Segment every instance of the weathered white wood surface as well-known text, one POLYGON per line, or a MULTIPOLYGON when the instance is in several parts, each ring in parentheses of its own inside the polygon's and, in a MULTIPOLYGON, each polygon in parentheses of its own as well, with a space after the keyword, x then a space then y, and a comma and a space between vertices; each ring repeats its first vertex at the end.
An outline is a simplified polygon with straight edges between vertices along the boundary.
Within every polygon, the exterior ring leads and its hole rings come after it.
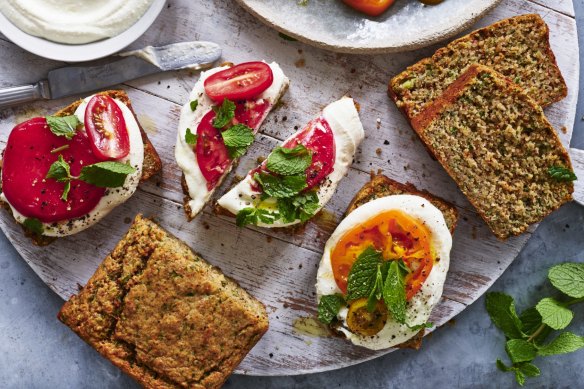
MULTIPOLYGON (((171 0, 155 24, 132 48, 196 39, 212 40, 224 46, 224 60, 235 62, 262 59, 278 61, 293 82, 281 105, 270 115, 257 141, 240 163, 236 173, 243 176, 254 165, 258 156, 266 156, 273 146, 310 120, 326 104, 348 93, 360 102, 366 137, 353 167, 326 208, 325 216, 317 217, 296 235, 268 230, 235 227, 232 219, 214 216, 208 207, 192 224, 186 221, 181 206, 180 173, 173 159, 175 133, 180 109, 198 76, 184 71, 151 76, 125 85, 140 120, 164 161, 163 173, 139 189, 134 197, 94 227, 73 237, 62 239, 45 248, 34 247, 5 211, 0 212, 0 226, 26 261, 55 292, 65 299, 77 291, 77 284, 84 284, 101 261, 125 232, 131 219, 139 212, 156 218, 164 227, 184 240, 212 263, 221 268, 267 305, 270 316, 270 330, 240 366, 238 372, 257 375, 286 375, 329 370, 361 362, 382 354, 355 347, 340 339, 312 337, 294 330, 295 319, 315 314, 314 286, 316 270, 324 244, 355 193, 367 181, 370 171, 381 169, 385 174, 402 182, 407 181, 456 203, 462 217, 455 235, 451 266, 441 304, 434 310, 431 320, 440 326, 477 299, 501 274, 517 255, 532 233, 503 242, 496 240, 437 162, 431 159, 386 94, 387 80, 406 66, 431 53, 436 47, 410 53, 372 56, 355 56, 330 53, 295 42, 285 41, 233 3, 220 0, 201 2, 171 0)), ((551 41, 561 69, 570 88, 569 96, 545 111, 559 132, 566 147, 571 137, 576 105, 579 70, 575 19, 568 16, 573 9, 564 2, 538 0, 543 6, 522 0, 504 0, 477 25, 483 26, 509 16, 534 12, 542 15, 551 28, 551 41)), ((0 39, 0 86, 36 81, 44 76, 48 70, 64 64, 39 59, 0 39)), ((70 103, 74 97, 0 111, 0 150, 4 147, 8 133, 15 124, 36 115, 46 114, 70 103)), ((231 184, 233 174, 218 192, 219 197, 231 184)))

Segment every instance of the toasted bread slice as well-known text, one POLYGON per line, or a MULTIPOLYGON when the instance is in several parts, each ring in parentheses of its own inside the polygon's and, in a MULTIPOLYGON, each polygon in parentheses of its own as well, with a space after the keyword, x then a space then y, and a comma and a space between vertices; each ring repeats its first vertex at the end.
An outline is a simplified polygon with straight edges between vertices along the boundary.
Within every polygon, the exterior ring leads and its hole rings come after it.
POLYGON ((554 166, 559 166, 572 170, 571 161, 556 132, 546 118, 541 107, 518 86, 490 68, 474 63, 437 99, 412 121, 412 126, 422 141, 454 180, 496 236, 501 239, 521 234, 531 225, 540 221, 551 212, 572 199, 573 183, 554 179, 548 171, 554 166))
MULTIPOLYGON (((144 158, 141 178, 140 182, 144 182, 159 172, 162 167, 161 160, 158 154, 138 120, 132 106, 129 98, 125 91, 121 90, 109 90, 97 93, 98 94, 105 95, 118 100, 125 104, 130 110, 134 116, 140 130, 144 146, 144 158)), ((26 236, 30 237, 35 245, 42 246, 46 246, 58 238, 39 235, 32 232, 22 226, 26 236)), ((73 115, 76 110, 83 101, 83 98, 72 103, 68 106, 56 112, 53 116, 64 116, 73 115)), ((9 205, 2 202, 3 207, 10 211, 9 205)), ((0 188, 1 190, 1 181, 0 188)))
POLYGON ((502 20, 492 25, 475 31, 454 41, 437 51, 432 57, 426 58, 409 67, 403 72, 395 76, 390 82, 388 91, 390 96, 409 120, 418 115, 452 83, 470 64, 477 63, 488 66, 501 73, 521 87, 543 107, 563 99, 567 94, 567 86, 559 69, 549 42, 549 28, 540 16, 535 14, 526 14, 502 20))
MULTIPOLYGON (((394 195, 407 194, 423 197, 439 209, 443 214, 447 225, 452 235, 458 220, 458 212, 454 206, 446 201, 426 191, 420 191, 411 183, 403 184, 393 180, 381 174, 372 175, 371 180, 362 187, 352 200, 346 212, 347 215, 362 205, 378 198, 394 195)), ((423 328, 419 333, 409 340, 396 347, 405 348, 420 349, 425 331, 423 328)))
POLYGON ((97 269, 84 288, 63 305, 58 315, 59 319, 102 355, 146 388, 219 388, 268 329, 268 317, 264 305, 190 249, 186 244, 170 234, 152 221, 138 215, 127 233, 97 269))

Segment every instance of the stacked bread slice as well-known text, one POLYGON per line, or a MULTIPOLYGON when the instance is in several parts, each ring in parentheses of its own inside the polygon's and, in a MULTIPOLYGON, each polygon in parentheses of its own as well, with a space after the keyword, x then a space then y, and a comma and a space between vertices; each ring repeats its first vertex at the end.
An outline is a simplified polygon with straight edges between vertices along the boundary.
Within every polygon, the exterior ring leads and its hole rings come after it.
POLYGON ((461 38, 436 52, 432 57, 420 61, 392 79, 389 86, 389 94, 404 113, 423 143, 454 180, 498 238, 503 239, 519 234, 572 198, 573 186, 571 180, 562 180, 552 174, 553 169, 572 170, 570 159, 555 131, 546 118, 541 107, 562 99, 568 92, 549 44, 549 30, 539 15, 524 15, 502 21, 461 38))

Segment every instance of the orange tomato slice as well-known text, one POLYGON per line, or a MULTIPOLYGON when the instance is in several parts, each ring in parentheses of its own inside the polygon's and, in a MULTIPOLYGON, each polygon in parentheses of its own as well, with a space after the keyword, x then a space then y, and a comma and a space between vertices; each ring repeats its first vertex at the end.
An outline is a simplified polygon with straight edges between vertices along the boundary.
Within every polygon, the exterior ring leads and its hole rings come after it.
POLYGON ((378 16, 391 6, 394 2, 394 0, 343 0, 344 3, 358 11, 359 11, 371 16, 378 16))
POLYGON ((358 225, 343 235, 331 252, 331 262, 335 281, 343 293, 347 294, 347 281, 350 270, 359 255, 368 247, 372 246, 382 254, 385 261, 402 259, 411 271, 406 277, 406 297, 409 301, 420 289, 432 269, 435 259, 435 255, 431 247, 431 234, 427 227, 421 222, 398 210, 391 210, 382 213, 358 225))

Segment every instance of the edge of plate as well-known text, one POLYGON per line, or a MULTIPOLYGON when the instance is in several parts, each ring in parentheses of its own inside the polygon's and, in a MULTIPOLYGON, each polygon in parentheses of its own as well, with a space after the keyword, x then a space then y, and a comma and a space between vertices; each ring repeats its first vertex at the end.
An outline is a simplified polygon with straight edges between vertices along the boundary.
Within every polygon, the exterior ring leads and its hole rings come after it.
POLYGON ((474 24, 479 19, 485 14, 497 6, 503 0, 490 0, 490 4, 486 0, 483 7, 467 19, 454 21, 454 25, 436 34, 431 38, 421 41, 412 41, 406 44, 397 46, 378 46, 362 47, 350 45, 338 45, 329 43, 321 40, 309 38, 308 36, 302 35, 280 26, 272 19, 266 15, 261 14, 250 5, 248 0, 236 0, 239 5, 252 15, 271 28, 307 44, 323 49, 335 52, 347 54, 372 54, 395 53, 416 50, 450 38, 474 24))

